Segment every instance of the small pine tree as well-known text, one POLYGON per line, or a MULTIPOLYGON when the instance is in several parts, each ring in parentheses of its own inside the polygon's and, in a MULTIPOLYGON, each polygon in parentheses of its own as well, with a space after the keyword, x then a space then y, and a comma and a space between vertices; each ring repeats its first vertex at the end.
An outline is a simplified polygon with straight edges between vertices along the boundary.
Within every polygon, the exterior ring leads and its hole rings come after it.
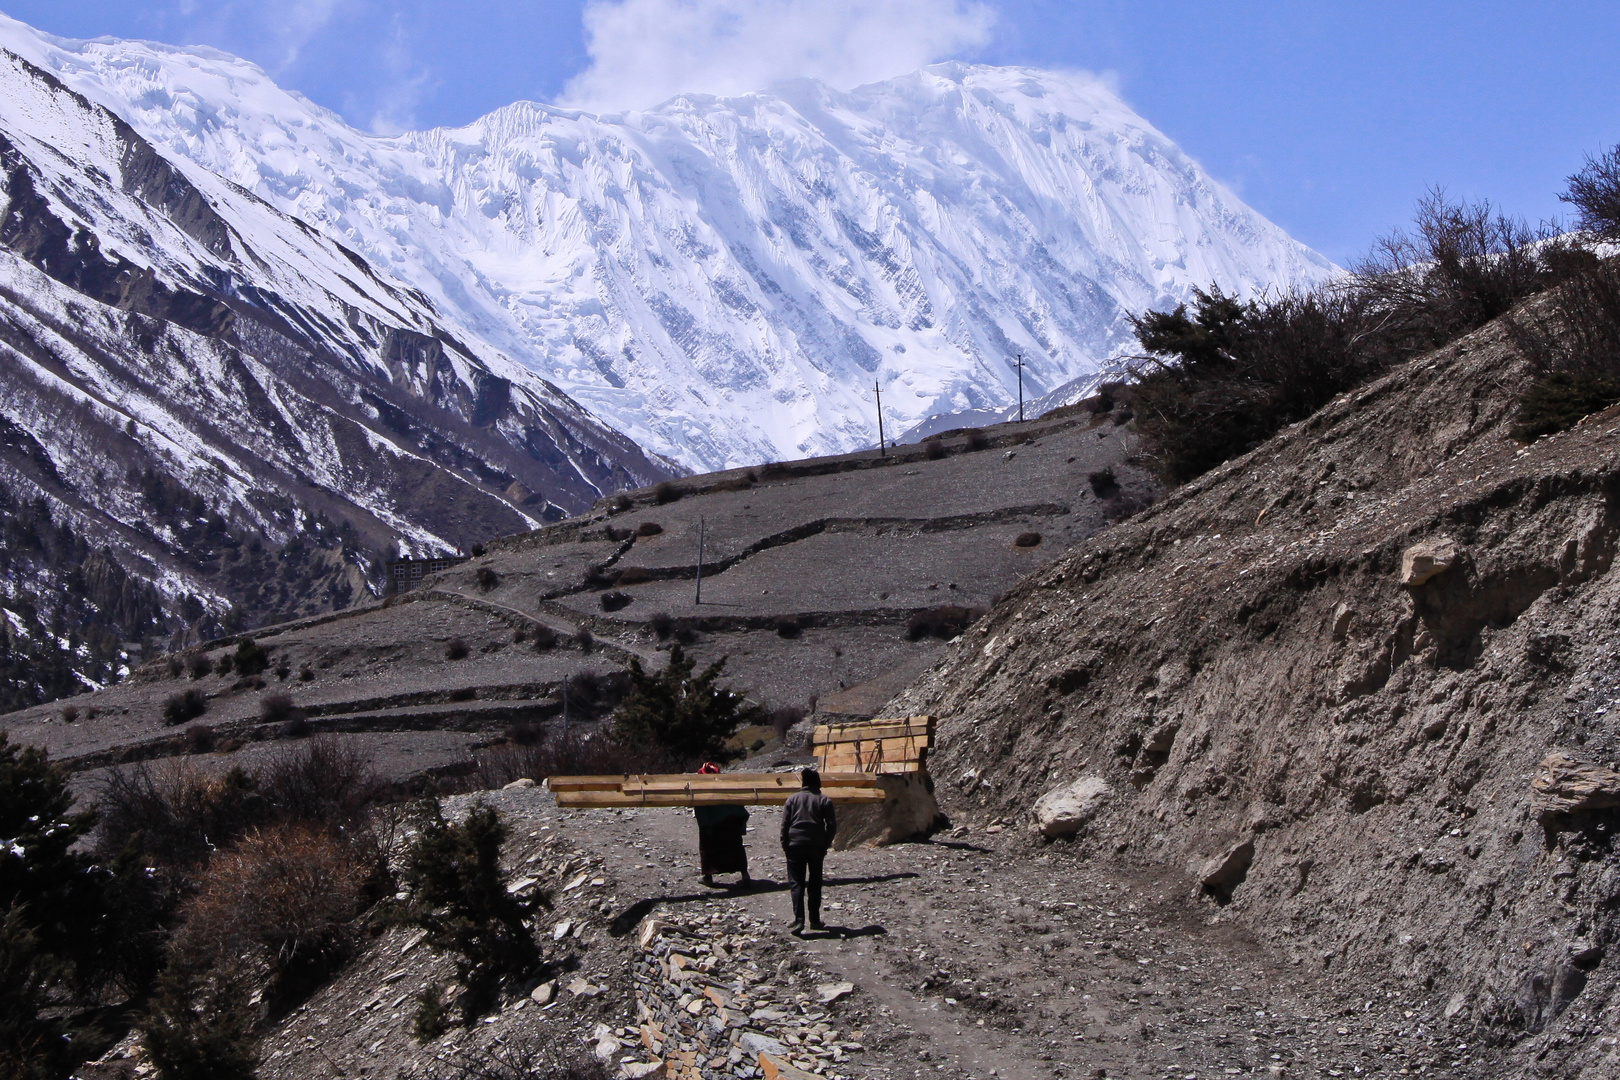
POLYGON ((461 824, 446 822, 435 799, 424 799, 418 809, 419 832, 407 852, 403 880, 409 895, 405 917, 428 932, 428 942, 438 950, 455 954, 458 978, 464 989, 460 1002, 463 1023, 470 1025, 493 1005, 500 988, 523 981, 540 965, 540 952, 528 925, 536 911, 551 904, 549 896, 539 890, 524 898, 507 891, 507 875, 499 868, 500 850, 508 832, 496 811, 480 803, 461 824))
POLYGON ((148 1008, 138 1023, 147 1053, 162 1080, 249 1080, 256 1076, 257 1040, 252 1030, 253 1016, 245 991, 229 974, 218 970, 206 971, 193 964, 180 961, 172 963, 161 978, 148 1008))
POLYGON ((723 657, 695 675, 696 662, 677 644, 672 646, 668 663, 660 673, 648 674, 634 658, 631 662, 631 690, 615 714, 614 737, 624 745, 660 747, 682 757, 700 760, 722 760, 739 755, 726 747, 726 741, 741 725, 765 723, 764 709, 751 704, 735 691, 717 684, 728 658, 723 657))

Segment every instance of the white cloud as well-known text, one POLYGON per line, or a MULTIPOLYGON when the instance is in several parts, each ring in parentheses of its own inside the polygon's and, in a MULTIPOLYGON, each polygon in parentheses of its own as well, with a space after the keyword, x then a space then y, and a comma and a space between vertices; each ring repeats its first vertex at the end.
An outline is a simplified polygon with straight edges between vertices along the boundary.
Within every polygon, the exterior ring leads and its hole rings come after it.
POLYGON ((599 110, 650 107, 684 91, 732 95, 760 89, 783 79, 808 76, 845 88, 897 75, 987 43, 995 16, 980 0, 589 0, 583 13, 590 66, 570 82, 564 98, 569 105, 599 110))
POLYGON ((202 0, 181 0, 177 9, 193 39, 218 42, 242 55, 251 57, 273 73, 283 72, 297 62, 305 45, 326 28, 350 0, 225 0, 221 3, 202 0))
POLYGON ((393 136, 412 129, 416 126, 415 109, 433 83, 430 72, 416 65, 404 24, 396 12, 388 36, 379 50, 379 61, 387 78, 378 89, 369 128, 373 133, 393 136))

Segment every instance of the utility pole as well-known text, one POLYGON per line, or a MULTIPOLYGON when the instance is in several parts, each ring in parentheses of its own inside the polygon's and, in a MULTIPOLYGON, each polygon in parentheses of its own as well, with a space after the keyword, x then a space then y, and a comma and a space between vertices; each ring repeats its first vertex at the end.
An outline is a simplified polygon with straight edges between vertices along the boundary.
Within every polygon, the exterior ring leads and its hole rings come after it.
POLYGON ((702 568, 704 560, 704 548, 706 525, 705 519, 700 516, 700 524, 699 547, 696 578, 696 588, 695 605, 701 605, 701 594, 702 568))
POLYGON ((881 404, 881 390, 880 383, 875 380, 874 387, 876 398, 877 417, 879 432, 879 443, 880 457, 886 457, 886 452, 881 404))
POLYGON ((1022 373, 1023 361, 1022 354, 1018 354, 1017 359, 1018 384, 1019 402, 1019 422, 1024 423, 1024 405, 1022 381, 1022 373))

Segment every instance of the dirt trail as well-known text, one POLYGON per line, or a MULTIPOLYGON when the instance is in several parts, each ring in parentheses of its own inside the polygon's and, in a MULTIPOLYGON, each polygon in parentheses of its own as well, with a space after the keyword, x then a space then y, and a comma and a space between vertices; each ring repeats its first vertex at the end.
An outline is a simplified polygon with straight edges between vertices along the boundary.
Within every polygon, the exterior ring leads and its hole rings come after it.
POLYGON ((1047 1080, 1054 1077, 1151 1077, 1416 1075, 1468 1077, 1488 1074, 1488 1063, 1436 1029, 1434 1003, 1396 994, 1369 1001, 1281 961, 1207 903, 1190 900, 1183 884, 1119 865, 1082 861, 1060 846, 1041 849, 1014 831, 974 828, 931 843, 830 854, 824 918, 831 931, 796 942, 786 934, 789 910, 785 871, 776 839, 777 811, 754 808, 748 848, 758 886, 751 892, 705 888, 698 882, 695 829, 688 812, 676 810, 553 812, 570 839, 603 855, 619 889, 621 929, 655 909, 684 916, 697 907, 744 911, 782 929, 781 943, 767 945, 769 962, 806 963, 854 983, 865 1051, 851 1069, 856 1076, 1047 1080))

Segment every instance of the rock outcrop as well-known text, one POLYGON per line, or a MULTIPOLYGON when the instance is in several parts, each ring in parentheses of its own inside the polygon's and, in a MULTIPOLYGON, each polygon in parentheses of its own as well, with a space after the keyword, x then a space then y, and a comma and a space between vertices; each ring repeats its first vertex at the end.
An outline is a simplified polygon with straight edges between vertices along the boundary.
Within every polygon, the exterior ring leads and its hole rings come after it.
POLYGON ((1042 836, 1051 839, 1074 837, 1096 814, 1113 790, 1101 777, 1082 776, 1071 783, 1047 792, 1035 802, 1033 816, 1042 836))

